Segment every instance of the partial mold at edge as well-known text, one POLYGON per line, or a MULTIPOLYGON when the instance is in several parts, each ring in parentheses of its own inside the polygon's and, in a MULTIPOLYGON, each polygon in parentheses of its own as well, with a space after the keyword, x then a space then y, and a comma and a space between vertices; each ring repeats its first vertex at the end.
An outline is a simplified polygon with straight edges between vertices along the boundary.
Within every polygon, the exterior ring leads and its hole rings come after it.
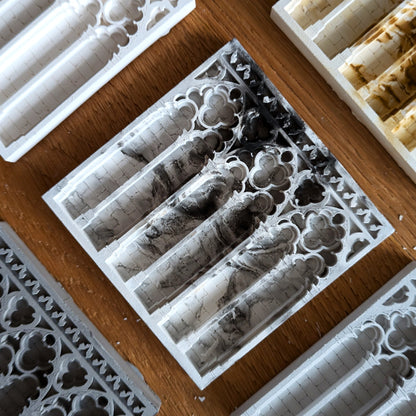
POLYGON ((45 195, 44 199, 201 389, 205 387, 393 231, 391 227, 335 158, 296 114, 237 41, 232 41, 216 53, 181 83, 45 195))
POLYGON ((153 43, 166 33, 195 7, 195 0, 101 0, 1 0, 0 5, 0 154, 5 160, 14 162, 34 146, 107 82, 153 43))
POLYGON ((49 416, 90 415, 112 416, 116 415, 135 416, 154 416, 160 407, 160 400, 147 386, 138 370, 122 359, 73 302, 71 298, 38 261, 6 223, 0 223, 0 322, 0 413, 10 416, 29 415, 49 416))
POLYGON ((338 95, 348 104, 354 114, 374 135, 410 177, 416 182, 416 39, 414 35, 416 28, 416 0, 281 0, 273 7, 271 17, 276 23, 325 78, 338 95))
POLYGON ((416 414, 416 302, 416 262, 412 262, 375 294, 291 365, 233 413, 232 416, 352 416, 411 416, 416 414))

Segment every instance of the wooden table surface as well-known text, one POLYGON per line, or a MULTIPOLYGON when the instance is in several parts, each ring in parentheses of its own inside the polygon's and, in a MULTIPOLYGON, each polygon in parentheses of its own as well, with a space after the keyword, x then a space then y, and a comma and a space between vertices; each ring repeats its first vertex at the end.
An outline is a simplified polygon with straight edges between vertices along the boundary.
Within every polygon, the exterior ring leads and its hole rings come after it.
POLYGON ((162 400, 161 416, 220 416, 229 414, 345 317, 416 256, 416 187, 365 127, 358 122, 346 106, 294 46, 275 25, 269 17, 274 0, 197 0, 197 8, 165 37, 152 46, 89 100, 16 164, 0 161, 0 217, 9 223, 38 258, 65 288, 80 307, 121 355, 138 367, 147 382, 162 400), (233 37, 237 38, 296 110, 334 154, 396 229, 394 234, 370 253, 207 388, 201 392, 108 280, 41 199, 44 193, 173 87, 233 37))

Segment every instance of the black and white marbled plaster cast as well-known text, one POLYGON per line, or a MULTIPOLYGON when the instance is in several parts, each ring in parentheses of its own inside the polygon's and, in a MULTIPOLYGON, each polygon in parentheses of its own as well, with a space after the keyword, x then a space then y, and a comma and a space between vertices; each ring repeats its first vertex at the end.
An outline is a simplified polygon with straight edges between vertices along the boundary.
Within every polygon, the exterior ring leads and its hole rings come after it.
POLYGON ((204 387, 393 231, 391 227, 335 158, 299 117, 236 40, 224 47, 162 99, 48 193, 44 198, 200 387, 204 387))

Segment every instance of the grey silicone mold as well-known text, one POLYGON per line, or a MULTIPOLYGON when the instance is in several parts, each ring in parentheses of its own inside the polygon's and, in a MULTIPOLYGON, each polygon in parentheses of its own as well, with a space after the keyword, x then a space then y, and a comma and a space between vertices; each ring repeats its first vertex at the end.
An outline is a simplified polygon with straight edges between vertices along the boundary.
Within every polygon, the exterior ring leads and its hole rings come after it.
POLYGON ((7 416, 147 416, 156 415, 161 402, 145 383, 141 374, 130 364, 124 361, 76 306, 70 297, 43 267, 7 224, 0 222, 0 416, 7 416))
POLYGON ((155 41, 166 33, 195 7, 195 0, 1 0, 0 5, 0 155, 8 161, 15 161, 35 145, 72 112, 155 41))
POLYGON ((371 416, 412 416, 416 413, 416 263, 414 261, 398 274, 367 301, 255 395, 240 408, 234 412, 231 416, 371 416))
POLYGON ((231 41, 163 98, 51 190, 44 197, 49 205, 193 379, 201 389, 205 387, 361 257, 390 234, 392 229, 347 173, 269 81, 237 41, 231 41))

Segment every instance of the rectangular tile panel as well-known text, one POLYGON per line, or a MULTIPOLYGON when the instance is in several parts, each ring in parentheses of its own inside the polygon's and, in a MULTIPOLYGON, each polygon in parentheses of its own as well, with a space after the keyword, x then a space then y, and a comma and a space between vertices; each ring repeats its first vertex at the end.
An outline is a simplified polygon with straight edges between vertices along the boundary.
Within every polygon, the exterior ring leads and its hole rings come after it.
POLYGON ((195 7, 195 0, 1 0, 0 5, 0 154, 4 159, 14 162, 35 145, 101 87, 159 38, 165 34, 195 7))
POLYGON ((273 7, 271 16, 276 23, 323 76, 335 91, 350 107, 355 116, 368 128, 410 177, 416 182, 416 41, 414 34, 416 29, 416 0, 281 0, 273 7))
POLYGON ((392 232, 391 227, 335 158, 298 116, 235 39, 220 50, 158 102, 46 194, 44 199, 198 385, 205 387, 353 264, 392 232))
POLYGON ((335 416, 413 416, 416 412, 416 378, 415 374, 416 356, 416 262, 413 262, 398 274, 367 301, 255 395, 236 411, 231 416, 335 416))
POLYGON ((38 261, 7 224, 0 222, 0 414, 7 416, 32 415, 47 416, 91 415, 110 416, 120 415, 129 416, 149 416, 157 414, 161 402, 145 383, 141 374, 130 364, 124 361, 78 308, 69 296, 38 261))

